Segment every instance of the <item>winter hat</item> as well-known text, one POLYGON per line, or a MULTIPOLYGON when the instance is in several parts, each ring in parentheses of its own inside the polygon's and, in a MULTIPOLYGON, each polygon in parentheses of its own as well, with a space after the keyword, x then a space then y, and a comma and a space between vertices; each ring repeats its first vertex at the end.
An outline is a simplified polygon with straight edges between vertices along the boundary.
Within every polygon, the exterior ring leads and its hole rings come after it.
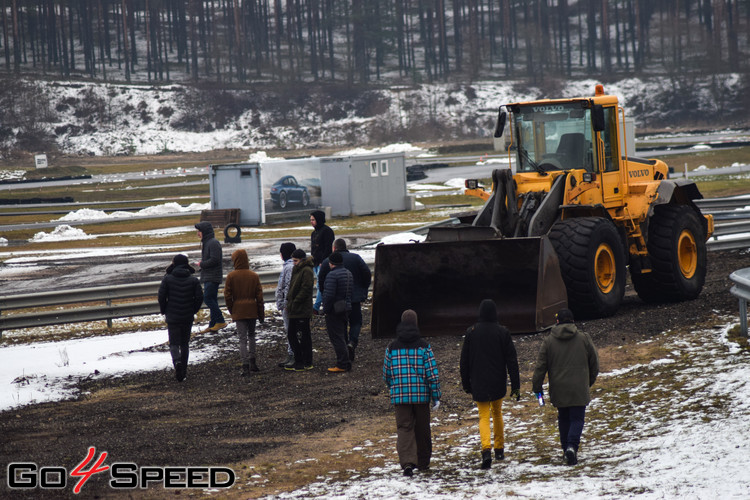
POLYGON ((338 252, 333 252, 329 257, 329 262, 332 264, 337 266, 343 264, 343 256, 338 252))
POLYGON ((169 274, 177 267, 180 266, 187 268, 191 273, 195 273, 195 269, 189 265, 188 257, 182 254, 177 254, 173 259, 172 264, 166 269, 166 273, 169 274))
POLYGON ((418 323, 417 313, 414 310, 408 309, 402 313, 401 322, 405 324, 411 324, 417 327, 418 323))
POLYGON ((574 316, 571 310, 564 308, 557 312, 556 317, 558 324, 569 323, 574 323, 574 316))
POLYGON ((296 248, 292 253, 290 257, 300 259, 305 259, 306 255, 305 251, 300 248, 296 248))
POLYGON ((280 248, 280 252, 282 257, 285 261, 291 258, 292 254, 296 249, 296 245, 290 242, 286 242, 281 244, 280 248))
POLYGON ((481 303, 479 309, 479 322, 489 322, 496 323, 498 320, 496 303, 490 299, 484 299, 481 303))

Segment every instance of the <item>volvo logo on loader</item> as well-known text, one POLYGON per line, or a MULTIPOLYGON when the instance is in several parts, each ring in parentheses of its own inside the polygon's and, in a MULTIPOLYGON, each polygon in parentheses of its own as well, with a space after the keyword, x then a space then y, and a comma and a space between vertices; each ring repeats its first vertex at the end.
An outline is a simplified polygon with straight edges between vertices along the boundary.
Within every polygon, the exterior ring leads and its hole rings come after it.
POLYGON ((648 169, 641 169, 637 170, 631 170, 629 173, 630 177, 632 178, 648 176, 650 172, 648 169))

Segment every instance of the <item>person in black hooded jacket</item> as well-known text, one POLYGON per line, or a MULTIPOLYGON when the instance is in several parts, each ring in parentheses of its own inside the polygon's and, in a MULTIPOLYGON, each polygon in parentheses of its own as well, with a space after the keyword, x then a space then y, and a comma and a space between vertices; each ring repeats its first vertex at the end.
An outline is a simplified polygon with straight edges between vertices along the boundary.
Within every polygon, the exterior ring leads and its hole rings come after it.
POLYGON ((494 424, 494 439, 495 459, 504 459, 504 425, 502 417, 502 398, 506 395, 507 377, 510 376, 511 388, 511 396, 520 397, 520 378, 516 351, 509 330, 498 323, 496 303, 489 299, 484 299, 480 304, 478 322, 467 330, 462 348, 460 360, 460 370, 462 385, 465 392, 470 393, 477 406, 479 414, 479 429, 482 448, 482 469, 490 468, 492 460, 492 441, 490 437, 490 417, 494 424))
MULTIPOLYGON (((317 210, 310 213, 310 222, 314 229, 311 235, 311 254, 314 266, 312 270, 317 278, 322 262, 332 254, 332 248, 335 237, 333 230, 324 223, 326 222, 325 211, 317 210)), ((322 302, 322 293, 319 281, 318 282, 318 288, 313 306, 313 310, 314 314, 319 314, 320 306, 322 302)))
POLYGON ((169 339, 170 350, 177 380, 181 382, 185 377, 189 351, 189 344, 191 329, 195 315, 201 307, 203 300, 203 294, 199 280, 191 275, 196 271, 189 264, 188 258, 184 255, 178 253, 174 258, 172 263, 167 269, 158 291, 158 300, 161 314, 165 316, 169 339))

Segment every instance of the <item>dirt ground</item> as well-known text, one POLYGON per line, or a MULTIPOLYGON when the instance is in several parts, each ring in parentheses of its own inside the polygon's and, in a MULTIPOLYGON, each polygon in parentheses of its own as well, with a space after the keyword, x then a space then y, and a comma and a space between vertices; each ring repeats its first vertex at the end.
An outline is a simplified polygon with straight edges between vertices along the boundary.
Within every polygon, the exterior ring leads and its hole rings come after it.
MULTIPOLYGON (((186 381, 178 384, 169 370, 80 382, 85 395, 76 400, 35 405, 0 413, 0 454, 3 497, 72 496, 73 477, 65 490, 8 491, 6 478, 8 462, 33 462, 40 466, 61 466, 70 471, 85 457, 89 446, 108 453, 107 463, 132 462, 142 466, 230 466, 238 476, 234 488, 220 493, 220 497, 251 498, 291 490, 331 471, 364 470, 379 460, 393 460, 395 450, 378 450, 385 458, 369 458, 360 453, 339 454, 367 441, 376 442, 395 433, 392 412, 380 371, 387 340, 369 338, 369 304, 365 309, 365 325, 352 372, 344 374, 328 374, 325 369, 333 364, 333 354, 321 318, 314 319, 314 370, 307 372, 285 372, 275 365, 286 354, 283 341, 258 346, 261 371, 248 378, 240 378, 237 353, 202 364, 190 364, 186 381), (315 459, 295 468, 288 465, 307 459, 315 459)), ((578 323, 591 336, 601 353, 604 372, 623 362, 608 352, 622 345, 631 345, 670 329, 683 329, 710 323, 723 315, 737 315, 737 301, 729 292, 731 271, 750 266, 750 254, 738 251, 710 252, 708 274, 701 298, 689 302, 652 306, 639 301, 629 284, 622 309, 613 317, 578 323)), ((429 338, 438 361, 443 393, 441 411, 466 416, 473 406, 470 397, 461 391, 458 364, 461 336, 429 338)), ((530 372, 543 334, 514 336, 522 373, 522 395, 531 401, 530 372)), ((108 487, 109 474, 97 474, 84 485, 84 498, 110 497, 117 494, 108 487)), ((127 491, 133 497, 199 496, 201 490, 165 492, 160 486, 144 491, 127 491)), ((202 337, 199 342, 218 342, 218 338, 202 337)))

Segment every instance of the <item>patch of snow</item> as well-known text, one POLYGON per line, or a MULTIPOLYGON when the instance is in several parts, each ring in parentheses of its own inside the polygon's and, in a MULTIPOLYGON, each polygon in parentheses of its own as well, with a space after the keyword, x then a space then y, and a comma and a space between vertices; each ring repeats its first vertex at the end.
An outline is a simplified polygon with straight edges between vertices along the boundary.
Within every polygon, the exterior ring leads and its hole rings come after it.
POLYGON ((61 225, 56 227, 51 233, 39 232, 27 241, 37 243, 42 242, 50 242, 75 240, 92 239, 96 236, 87 235, 83 230, 66 225, 61 225))

